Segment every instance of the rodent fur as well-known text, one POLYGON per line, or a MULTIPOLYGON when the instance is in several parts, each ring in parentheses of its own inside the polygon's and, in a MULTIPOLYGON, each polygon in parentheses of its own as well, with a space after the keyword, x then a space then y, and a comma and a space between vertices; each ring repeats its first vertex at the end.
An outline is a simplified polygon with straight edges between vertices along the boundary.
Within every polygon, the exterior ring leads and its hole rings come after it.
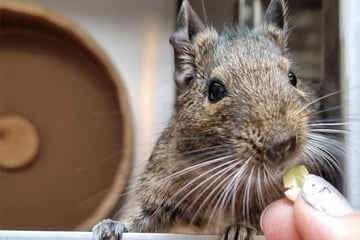
MULTIPOLYGON (((262 210, 271 202, 283 196, 282 175, 289 168, 298 164, 305 164, 311 172, 319 173, 318 167, 322 164, 316 162, 323 158, 310 157, 310 144, 311 133, 309 124, 313 113, 312 98, 299 88, 289 83, 289 73, 293 66, 286 47, 287 25, 285 18, 285 3, 281 0, 272 0, 266 12, 264 24, 252 30, 230 27, 219 33, 211 27, 205 26, 187 1, 183 2, 177 21, 177 29, 170 39, 175 55, 175 80, 180 92, 176 101, 176 111, 158 140, 138 184, 136 195, 136 207, 129 210, 126 216, 120 220, 129 232, 168 232, 218 234, 229 235, 229 229, 236 225, 235 238, 246 239, 256 231, 260 231, 259 220, 262 210), (209 101, 210 87, 212 79, 220 80, 227 94, 217 102, 209 101), (247 229, 246 235, 238 232, 243 228, 247 229)), ((329 163, 336 165, 330 158, 329 163)))

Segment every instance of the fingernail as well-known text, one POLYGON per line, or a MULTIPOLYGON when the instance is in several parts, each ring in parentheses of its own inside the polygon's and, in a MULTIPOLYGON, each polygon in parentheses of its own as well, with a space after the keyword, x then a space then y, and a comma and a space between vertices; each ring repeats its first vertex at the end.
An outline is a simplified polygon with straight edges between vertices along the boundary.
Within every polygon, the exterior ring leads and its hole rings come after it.
POLYGON ((330 216, 341 216, 355 212, 352 207, 342 194, 333 186, 328 182, 322 178, 318 176, 310 174, 306 180, 302 188, 302 195, 305 201, 315 209, 326 214, 330 216))

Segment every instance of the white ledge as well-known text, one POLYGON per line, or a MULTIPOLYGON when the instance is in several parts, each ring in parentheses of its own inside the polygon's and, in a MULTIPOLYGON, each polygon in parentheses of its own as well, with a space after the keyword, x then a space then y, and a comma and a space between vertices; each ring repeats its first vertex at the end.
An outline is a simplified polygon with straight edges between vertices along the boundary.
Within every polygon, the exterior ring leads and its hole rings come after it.
MULTIPOLYGON (((14 231, 0 230, 0 240, 45 240, 49 239, 56 240, 92 240, 92 232, 61 231, 14 231)), ((124 233, 122 240, 178 240, 218 240, 220 236, 212 235, 200 235, 178 234, 152 233, 124 233)), ((256 236, 254 240, 265 240, 264 236, 256 236)))

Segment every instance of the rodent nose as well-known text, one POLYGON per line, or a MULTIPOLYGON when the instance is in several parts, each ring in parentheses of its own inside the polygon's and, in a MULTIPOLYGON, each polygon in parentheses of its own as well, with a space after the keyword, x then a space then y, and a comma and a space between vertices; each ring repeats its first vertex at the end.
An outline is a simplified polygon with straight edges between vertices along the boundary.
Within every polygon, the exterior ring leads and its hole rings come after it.
POLYGON ((296 137, 294 136, 280 143, 275 144, 271 147, 265 151, 265 157, 270 161, 274 163, 280 163, 288 157, 295 151, 297 142, 296 137))

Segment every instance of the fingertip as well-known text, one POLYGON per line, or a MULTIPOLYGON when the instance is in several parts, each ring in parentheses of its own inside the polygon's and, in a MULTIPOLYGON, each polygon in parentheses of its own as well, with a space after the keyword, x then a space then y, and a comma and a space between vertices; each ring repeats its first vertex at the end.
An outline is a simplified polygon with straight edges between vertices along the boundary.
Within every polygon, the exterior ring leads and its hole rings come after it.
POLYGON ((268 205, 263 211, 260 218, 260 226, 262 231, 264 232, 265 227, 268 228, 269 220, 269 219, 273 219, 273 218, 276 214, 276 209, 280 208, 278 207, 282 208, 281 205, 286 205, 287 203, 286 199, 280 199, 268 205))
POLYGON ((260 224, 263 232, 267 240, 278 239, 276 240, 289 239, 298 239, 298 236, 295 230, 294 222, 293 217, 293 203, 286 199, 280 199, 270 204, 263 212, 260 219, 260 224))

